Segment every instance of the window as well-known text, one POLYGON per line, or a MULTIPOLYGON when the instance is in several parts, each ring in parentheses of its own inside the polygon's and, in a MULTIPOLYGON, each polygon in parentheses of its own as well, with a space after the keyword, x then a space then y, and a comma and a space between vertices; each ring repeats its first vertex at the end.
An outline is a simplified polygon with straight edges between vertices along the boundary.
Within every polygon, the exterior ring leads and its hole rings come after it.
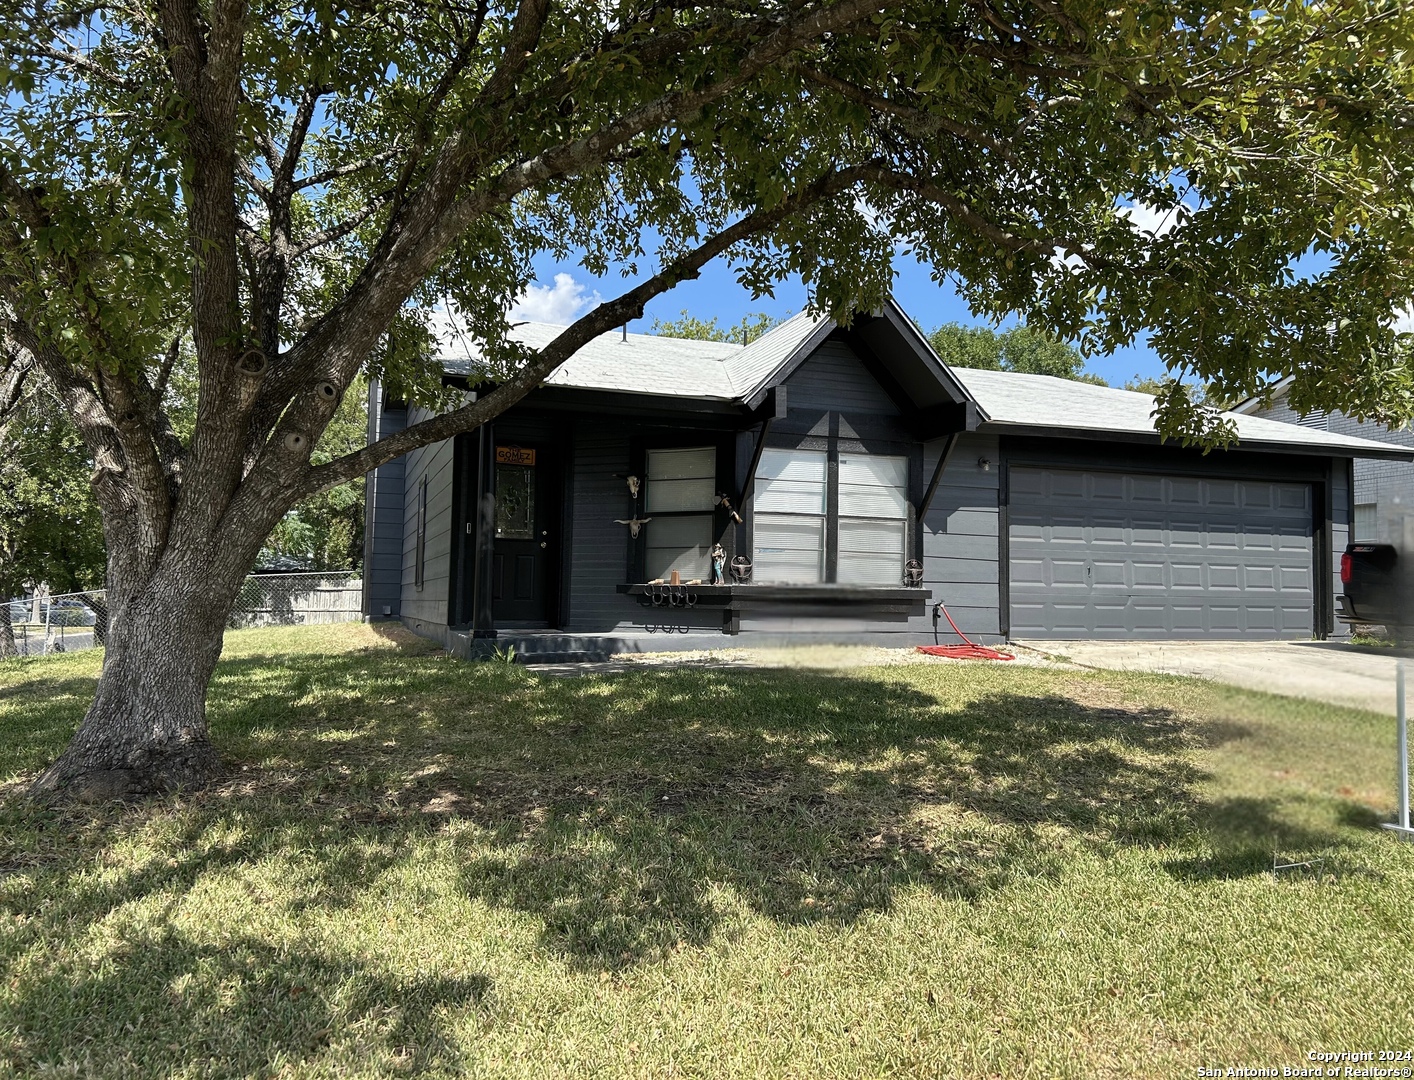
POLYGON ((417 589, 422 589, 424 584, 427 523, 427 478, 423 476, 419 486, 417 508, 414 562, 414 584, 417 589))
POLYGON ((810 584, 825 581, 825 548, 828 459, 825 451, 768 449, 762 451, 754 482, 753 549, 753 579, 763 583, 810 584))
POLYGON ((839 532, 837 566, 837 582, 889 586, 902 584, 906 549, 908 512, 906 458, 858 454, 841 454, 839 460, 839 532))
POLYGON ((646 526, 645 570, 648 580, 669 579, 675 569, 683 580, 709 580, 716 491, 716 451, 714 447, 652 449, 647 452, 644 513, 652 521, 646 526))
POLYGON ((496 467, 495 486, 495 538, 500 539, 534 540, 535 536, 535 506, 534 467, 529 465, 498 463, 496 467))
POLYGON ((1375 503, 1355 504, 1352 541, 1373 541, 1377 539, 1377 507, 1375 503))
POLYGON ((832 581, 843 585, 901 586, 907 549, 908 509, 908 460, 904 457, 847 452, 839 454, 836 488, 831 492, 829 456, 825 450, 764 449, 754 482, 753 527, 753 577, 761 583, 806 584, 832 581))

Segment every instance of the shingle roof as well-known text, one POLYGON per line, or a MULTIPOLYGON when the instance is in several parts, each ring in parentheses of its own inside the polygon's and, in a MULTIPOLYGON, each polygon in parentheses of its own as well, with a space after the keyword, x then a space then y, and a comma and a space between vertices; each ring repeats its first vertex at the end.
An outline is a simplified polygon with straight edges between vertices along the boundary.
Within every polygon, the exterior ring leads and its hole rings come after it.
MULTIPOLYGON (((545 380, 548 385, 647 394, 667 395, 731 401, 738 396, 727 360, 744 352, 741 345, 632 333, 625 335, 616 330, 592 339, 545 380)), ((457 374, 469 374, 479 358, 476 350, 460 334, 438 327, 443 368, 457 374)), ((550 344, 566 327, 526 321, 513 327, 510 338, 537 350, 550 344)))
MULTIPOLYGON (((553 386, 708 400, 745 402, 787 364, 830 321, 824 316, 801 312, 747 346, 614 331, 591 340, 545 381, 553 386)), ((1025 428, 1157 437, 1152 417, 1155 401, 1150 395, 1046 376, 950 367, 949 371, 977 404, 986 428, 1025 428)), ((1234 412, 1225 414, 1236 423, 1239 442, 1360 456, 1411 458, 1414 454, 1389 444, 1307 428, 1234 412)), ((442 317, 437 327, 443 365, 450 372, 467 375, 479 359, 468 341, 442 317)), ((510 337, 536 350, 547 346, 565 327, 528 321, 514 326, 510 337)))
MULTIPOLYGON (((997 371, 955 368, 954 372, 987 416, 986 427, 1037 428, 1157 436, 1152 416, 1156 400, 1150 395, 1047 376, 997 371)), ((1223 414, 1235 422, 1240 444, 1283 445, 1310 451, 1320 449, 1362 456, 1412 456, 1386 444, 1231 412, 1223 414)))
POLYGON ((726 362, 737 397, 747 399, 773 376, 817 330, 823 324, 829 321, 826 316, 800 312, 727 358, 726 362))

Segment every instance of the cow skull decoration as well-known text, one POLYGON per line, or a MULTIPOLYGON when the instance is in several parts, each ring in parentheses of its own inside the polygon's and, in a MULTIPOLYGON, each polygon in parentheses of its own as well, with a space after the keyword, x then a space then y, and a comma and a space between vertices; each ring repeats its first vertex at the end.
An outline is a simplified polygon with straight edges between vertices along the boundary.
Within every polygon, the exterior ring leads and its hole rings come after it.
POLYGON ((632 498, 637 499, 641 484, 640 478, 634 474, 627 477, 627 484, 632 498))
POLYGON ((615 519, 615 523, 627 525, 629 527, 631 538, 637 538, 642 527, 653 519, 647 518, 640 519, 636 517, 627 520, 621 519, 615 519))

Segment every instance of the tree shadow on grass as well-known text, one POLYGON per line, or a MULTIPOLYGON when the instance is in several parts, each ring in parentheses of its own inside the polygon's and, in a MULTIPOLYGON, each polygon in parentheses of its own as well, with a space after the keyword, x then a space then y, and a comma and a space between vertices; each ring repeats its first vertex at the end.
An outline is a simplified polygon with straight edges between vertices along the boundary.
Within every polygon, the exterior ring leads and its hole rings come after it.
MULTIPOLYGON (((1203 738, 1168 710, 1075 700, 1035 677, 956 703, 901 679, 790 671, 676 670, 587 679, 538 679, 516 669, 357 654, 290 674, 291 699, 264 693, 230 701, 219 727, 263 757, 263 781, 282 773, 283 798, 326 816, 314 846, 335 851, 338 830, 372 830, 382 850, 399 851, 408 837, 458 819, 479 825, 461 857, 460 882, 468 895, 539 918, 547 945, 578 966, 618 967, 711 939, 722 919, 723 888, 761 914, 783 922, 846 921, 889 908, 899 889, 919 887, 966 901, 1003 887, 1017 876, 1057 876, 1067 847, 1173 843, 1192 830, 1203 775, 1190 755, 1203 738), (356 671, 365 690, 361 702, 339 696, 356 671)), ((334 853, 319 902, 347 902, 359 879, 334 853)), ((237 664, 225 671, 231 687, 252 688, 237 664)))
MULTIPOLYGON (((72 946, 113 911, 160 894, 185 895, 203 882, 237 880, 252 865, 299 851, 301 882, 283 901, 291 918, 368 903, 391 889, 443 889, 536 919, 544 946, 573 969, 615 970, 711 941, 738 905, 783 924, 844 923, 890 908, 902 891, 924 890, 965 904, 1020 880, 1058 878, 1075 852, 1164 845, 1177 849, 1169 871, 1180 877, 1245 875, 1282 814, 1275 804, 1227 806, 1206 796, 1194 750, 1243 737, 1240 726, 1197 726, 1166 709, 1136 705, 1097 680, 1049 672, 940 670, 928 677, 695 669, 573 679, 539 678, 519 669, 381 649, 324 656, 241 657, 223 661, 210 698, 213 732, 233 770, 230 781, 210 791, 121 809, 69 810, 4 807, 0 814, 0 903, 27 927, 0 954, 15 983, 19 1034, 33 1062, 76 1042, 49 1005, 69 989, 77 1000, 159 998, 190 969, 252 992, 174 1003, 172 1016, 199 1033, 226 1023, 250 1048, 236 1063, 297 1057, 317 1034, 385 1008, 405 1010, 378 1029, 374 1050, 391 1055, 405 1043, 448 1062, 439 1031, 414 1019, 482 1000, 487 988, 474 980, 396 980, 310 950, 281 950, 249 933, 221 948, 172 931, 153 933, 118 957, 119 976, 71 962, 15 974, 24 948, 72 946), (92 873, 109 844, 147 829, 144 843, 170 854, 117 873, 92 873), (422 884, 409 861, 434 845, 452 869, 444 884, 422 884), (1223 859, 1184 860, 1205 828, 1226 836, 1223 859), (371 987, 364 998, 339 990, 350 980, 371 987)), ((122 1025, 100 1013, 90 1045, 117 1047, 122 1025)), ((1332 839, 1316 830, 1291 838, 1307 845, 1332 839)), ((165 1033, 140 1039, 161 1055, 165 1033)))
POLYGON ((73 961, 59 963, 28 979, 7 1012, 7 1022, 19 1035, 5 1053, 20 1075, 159 1075, 167 1070, 160 1062, 207 1061, 209 1076, 269 1075, 281 1062, 298 1070, 301 1064, 327 1053, 383 1065, 382 1071, 461 1071, 460 1053, 444 1027, 450 1012, 483 1005, 491 991, 491 981, 483 975, 397 977, 366 964, 238 934, 215 943, 197 941, 169 925, 130 934, 99 966, 73 961))

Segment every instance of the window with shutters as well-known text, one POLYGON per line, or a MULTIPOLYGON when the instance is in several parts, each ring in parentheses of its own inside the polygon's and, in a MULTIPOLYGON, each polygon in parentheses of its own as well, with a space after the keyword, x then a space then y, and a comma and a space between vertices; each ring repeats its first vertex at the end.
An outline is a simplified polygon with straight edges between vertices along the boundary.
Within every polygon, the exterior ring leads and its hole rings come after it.
POLYGON ((754 478, 753 557, 753 580, 763 583, 805 584, 824 582, 828 473, 828 456, 825 451, 764 449, 754 478))
POLYGON ((840 451, 832 479, 829 452, 816 449, 767 449, 762 452, 753 487, 753 579, 764 584, 801 584, 832 583, 852 585, 901 586, 909 543, 908 458, 840 451))
POLYGON ((675 569, 684 581, 709 581, 716 487, 716 450, 713 446, 687 448, 651 449, 647 451, 643 517, 652 519, 645 527, 645 570, 649 580, 669 580, 675 569))
POLYGON ((908 459, 901 457, 841 453, 839 459, 839 506, 837 579, 838 583, 892 586, 901 584, 904 570, 908 519, 907 485, 908 459))

